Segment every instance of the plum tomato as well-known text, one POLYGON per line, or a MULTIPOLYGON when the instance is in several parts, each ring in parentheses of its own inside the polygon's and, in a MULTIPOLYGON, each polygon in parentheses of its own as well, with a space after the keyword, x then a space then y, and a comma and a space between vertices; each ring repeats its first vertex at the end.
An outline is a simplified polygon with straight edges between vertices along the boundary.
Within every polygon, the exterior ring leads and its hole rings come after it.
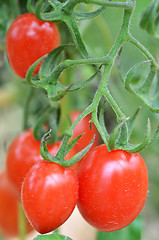
POLYGON ((26 176, 22 186, 21 198, 24 211, 26 215, 30 222, 37 231, 42 234, 52 231, 57 228, 65 222, 69 217, 73 211, 76 205, 78 196, 78 181, 77 176, 75 172, 72 168, 65 168, 55 163, 44 161, 38 161, 31 169, 26 176))
POLYGON ((123 150, 112 150, 109 153, 105 145, 100 145, 92 150, 87 156, 80 167, 78 175, 79 185, 78 209, 86 221, 99 230, 107 232, 119 230, 127 226, 138 216, 144 205, 147 197, 148 189, 148 172, 143 158, 137 153, 129 153, 123 150))
MULTIPOLYGON (((84 133, 84 135, 80 138, 76 144, 76 147, 77 151, 80 151, 88 145, 91 141, 94 135, 95 135, 95 140, 93 146, 94 148, 99 142, 99 135, 98 131, 95 126, 94 123, 91 123, 91 128, 90 130, 90 125, 89 121, 91 120, 91 116, 89 115, 87 115, 80 121, 79 122, 74 129, 73 134, 73 138, 75 138, 81 134, 84 133)), ((76 110, 72 111, 70 115, 72 122, 74 122, 81 113, 82 112, 76 110)))
MULTIPOLYGON (((18 199, 20 199, 21 189, 22 183, 27 173, 34 164, 39 161, 43 159, 41 156, 40 151, 40 142, 34 139, 33 133, 33 129, 28 129, 15 138, 9 147, 7 154, 6 161, 6 169, 8 177, 8 178, 13 186, 17 195, 18 199)), ((51 154, 54 155, 56 154, 61 144, 61 142, 57 142, 51 145, 48 145, 48 149, 51 154)), ((71 150, 66 156, 66 160, 70 158, 75 154, 75 150, 71 150)), ((75 171, 76 169, 76 163, 73 167, 75 171)))
MULTIPOLYGON (((9 28, 6 38, 6 49, 9 62, 12 69, 20 78, 25 78, 28 69, 35 61, 55 48, 59 46, 60 42, 60 38, 59 31, 57 27, 53 22, 41 21, 36 18, 33 14, 29 13, 25 13, 16 18, 13 22, 9 28)), ((40 66, 39 64, 35 70, 34 74, 38 73, 40 66)))

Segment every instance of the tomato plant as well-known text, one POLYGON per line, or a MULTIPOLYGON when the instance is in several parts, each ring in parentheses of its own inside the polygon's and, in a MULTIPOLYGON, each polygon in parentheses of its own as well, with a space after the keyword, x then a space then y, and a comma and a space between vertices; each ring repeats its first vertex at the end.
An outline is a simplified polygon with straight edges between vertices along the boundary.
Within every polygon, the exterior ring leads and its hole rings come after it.
POLYGON ((145 203, 148 191, 148 175, 146 166, 141 156, 137 153, 133 154, 122 150, 113 150, 108 152, 105 145, 100 145, 90 152, 80 168, 78 177, 79 181, 79 189, 78 208, 85 220, 99 230, 108 232, 111 231, 115 231, 125 227, 131 223, 138 215, 143 207, 144 203, 145 203))
MULTIPOLYGON (((0 233, 1 231, 4 236, 18 236, 19 231, 18 226, 18 204, 19 204, 11 186, 7 178, 6 173, 7 172, 1 172, 0 177, 0 233)), ((32 229, 31 225, 29 224, 27 220, 27 232, 31 231, 32 229)))
MULTIPOLYGON (((20 16, 14 20, 9 29, 6 38, 6 49, 9 62, 12 69, 19 77, 24 78, 29 67, 39 58, 48 53, 55 48, 60 45, 60 38, 58 29, 53 22, 41 21, 37 19, 32 13, 27 13, 20 16)), ((36 69, 35 73, 39 72, 39 65, 36 69)))
POLYGON ((78 182, 76 174, 72 168, 64 168, 59 165, 55 163, 51 163, 46 161, 38 161, 28 173, 23 183, 22 190, 22 202, 25 213, 29 220, 37 231, 41 233, 46 233, 52 231, 57 228, 66 221, 71 214, 75 207, 77 202, 78 192, 78 182))
MULTIPOLYGON (((35 139, 33 135, 33 131, 34 130, 30 129, 22 133, 14 139, 9 148, 7 153, 6 164, 7 173, 8 177, 14 188, 18 197, 19 198, 20 198, 21 190, 22 183, 27 173, 30 169, 36 162, 41 160, 43 159, 40 153, 40 142, 36 140, 35 139)), ((57 142, 51 145, 48 145, 48 149, 51 154, 54 155, 56 154, 61 144, 61 142, 57 142)), ((71 150, 66 157, 66 160, 70 158, 74 155, 74 150, 71 150)), ((77 166, 78 165, 73 165, 74 169, 76 170, 77 166)))

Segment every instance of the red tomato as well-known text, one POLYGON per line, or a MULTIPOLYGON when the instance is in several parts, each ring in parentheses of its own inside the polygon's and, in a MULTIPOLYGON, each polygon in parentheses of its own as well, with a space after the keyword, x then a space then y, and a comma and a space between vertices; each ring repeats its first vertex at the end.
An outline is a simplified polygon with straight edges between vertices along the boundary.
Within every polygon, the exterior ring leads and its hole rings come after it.
POLYGON ((28 173, 23 183, 22 190, 22 194, 21 198, 24 211, 27 217, 37 231, 43 234, 52 231, 57 228, 65 222, 69 217, 73 211, 77 202, 78 192, 78 183, 77 176, 73 169, 69 168, 64 168, 59 165, 55 163, 51 163, 46 161, 38 161, 28 173))
MULTIPOLYGON (((80 134, 85 133, 78 141, 76 144, 76 147, 77 151, 80 151, 88 145, 91 141, 94 135, 95 135, 95 140, 93 146, 94 148, 99 142, 99 135, 98 131, 93 123, 91 123, 91 128, 90 130, 90 125, 89 121, 91 120, 91 116, 89 115, 87 115, 80 121, 79 122, 74 129, 73 134, 73 138, 75 138, 80 135, 80 134)), ((71 119, 73 123, 81 113, 80 111, 73 111, 71 114, 71 119)))
MULTIPOLYGON (((1 231, 4 236, 18 236, 18 203, 16 198, 6 176, 6 173, 4 172, 0 174, 0 233, 1 231)), ((26 219, 27 223, 27 232, 31 231, 32 229, 32 228, 26 219)))
POLYGON ((144 161, 138 153, 132 154, 122 150, 113 150, 108 152, 105 145, 101 145, 92 150, 79 169, 79 192, 78 209, 87 222, 99 230, 107 232, 111 231, 115 231, 123 228, 130 224, 138 215, 142 209, 147 197, 148 187, 148 175, 146 166, 144 161))
MULTIPOLYGON (((51 22, 41 21, 37 19, 32 13, 27 13, 20 16, 14 20, 9 29, 7 34, 6 41, 6 47, 8 59, 12 69, 19 77, 24 78, 28 69, 35 61, 55 48, 59 46, 60 42, 60 38, 58 29, 55 24, 51 22)), ((35 72, 38 73, 40 67, 39 65, 35 72)))
MULTIPOLYGON (((89 121, 91 120, 91 116, 89 115, 87 115, 80 121, 79 122, 74 129, 73 134, 73 138, 75 138, 79 136, 80 134, 85 133, 82 137, 78 140, 73 149, 77 152, 81 151, 83 149, 90 143, 93 138, 94 134, 95 136, 95 140, 90 150, 92 149, 99 144, 100 138, 100 136, 96 127, 93 122, 92 124, 91 122, 91 128, 90 130, 90 125, 89 121)), ((73 111, 70 116, 72 121, 73 123, 81 113, 82 112, 75 110, 77 111, 73 111)), ((76 171, 77 173, 80 166, 81 165, 83 160, 87 155, 87 153, 76 165, 76 171)))
MULTIPOLYGON (((22 183, 27 173, 34 164, 39 161, 43 159, 40 154, 40 142, 34 139, 32 129, 29 129, 22 133, 17 137, 14 139, 10 146, 8 150, 6 162, 7 175, 14 188, 19 199, 20 199, 21 189, 22 183)), ((61 142, 57 142, 52 145, 48 145, 48 149, 51 154, 54 155, 56 154, 61 144, 61 142)), ((71 150, 67 156, 66 155, 66 160, 70 158, 74 155, 74 150, 71 150)), ((76 165, 73 165, 74 169, 76 170, 76 165)))

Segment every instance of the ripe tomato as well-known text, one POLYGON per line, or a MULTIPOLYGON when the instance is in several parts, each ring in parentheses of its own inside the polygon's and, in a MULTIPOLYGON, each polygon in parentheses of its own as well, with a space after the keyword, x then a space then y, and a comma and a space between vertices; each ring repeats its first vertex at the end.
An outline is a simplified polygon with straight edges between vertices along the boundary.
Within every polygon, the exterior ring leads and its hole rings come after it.
MULTIPOLYGON (((25 78, 28 69, 35 61, 55 48, 60 45, 60 38, 58 29, 54 23, 50 22, 46 22, 38 20, 34 15, 30 13, 25 14, 21 15, 13 21, 8 31, 6 39, 6 47, 8 59, 11 67, 14 72, 21 78, 25 78)), ((38 73, 40 67, 39 65, 34 73, 38 73)))
POLYGON ((100 145, 90 152, 86 159, 83 162, 80 168, 78 177, 79 181, 79 192, 78 209, 87 222, 99 230, 107 232, 111 231, 115 231, 125 227, 131 223, 139 214, 146 200, 148 189, 148 175, 146 166, 144 161, 138 153, 132 154, 122 150, 113 150, 108 152, 105 145, 100 145))
MULTIPOLYGON (((99 142, 99 135, 98 131, 93 123, 91 123, 91 128, 90 130, 90 125, 89 121, 91 120, 91 116, 89 115, 87 115, 80 121, 79 122, 74 129, 73 134, 73 138, 75 138, 80 135, 80 134, 85 133, 78 141, 76 144, 76 147, 77 151, 80 151, 88 145, 91 141, 94 135, 96 135, 95 138, 95 140, 93 146, 94 148, 99 142)), ((70 116, 72 121, 73 123, 81 113, 80 111, 73 111, 70 116)))
POLYGON ((57 164, 45 161, 40 161, 36 163, 26 176, 22 188, 22 194, 21 198, 24 211, 27 217, 37 231, 43 234, 52 231, 57 228, 65 222, 69 217, 73 211, 75 207, 77 202, 78 192, 78 182, 76 174, 72 168, 64 168, 57 164))
MULTIPOLYGON (((1 173, 0 174, 0 233, 1 231, 4 236, 18 236, 18 203, 16 198, 14 194, 11 186, 7 179, 6 174, 7 173, 3 172, 1 173)), ((29 224, 27 220, 27 232, 31 231, 32 229, 31 225, 29 224)))
MULTIPOLYGON (((33 131, 34 130, 30 129, 22 133, 17 137, 14 139, 10 146, 8 150, 6 161, 6 164, 7 174, 10 181, 13 186, 18 197, 20 200, 21 189, 22 183, 27 173, 30 169, 36 162, 41 160, 43 159, 40 154, 40 142, 34 139, 33 135, 33 131)), ((51 154, 54 155, 56 154, 61 144, 61 142, 57 142, 52 145, 48 145, 48 149, 51 154)), ((75 154, 74 150, 71 150, 66 157, 66 160, 70 158, 75 154)), ((73 165, 74 169, 76 170, 76 165, 73 165)))
MULTIPOLYGON (((87 115, 80 121, 79 122, 74 129, 73 134, 73 138, 75 138, 81 134, 84 133, 84 135, 78 140, 73 149, 75 152, 79 152, 80 151, 88 145, 91 141, 94 135, 95 135, 95 140, 90 150, 89 151, 99 144, 100 140, 100 136, 96 127, 93 122, 92 124, 91 122, 91 128, 90 130, 90 125, 89 121, 91 120, 91 116, 89 115, 87 115)), ((70 116, 73 123, 76 119, 81 113, 82 112, 75 110, 77 111, 72 111, 71 115, 70 116)), ((76 165, 76 172, 78 172, 78 170, 84 159, 87 156, 88 152, 76 165)))

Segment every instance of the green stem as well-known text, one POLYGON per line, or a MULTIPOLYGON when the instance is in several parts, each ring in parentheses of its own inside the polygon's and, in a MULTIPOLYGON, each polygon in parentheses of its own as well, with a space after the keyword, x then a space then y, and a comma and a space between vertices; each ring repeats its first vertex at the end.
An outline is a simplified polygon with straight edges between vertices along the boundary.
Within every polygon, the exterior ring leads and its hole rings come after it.
POLYGON ((19 240, 25 240, 26 238, 26 220, 23 210, 21 203, 19 203, 19 240))
POLYGON ((80 1, 83 2, 87 4, 93 4, 91 3, 103 6, 112 7, 116 7, 120 8, 131 9, 133 8, 133 4, 129 2, 113 2, 106 0, 84 0, 80 1))
POLYGON ((68 27, 70 30, 73 36, 75 43, 76 46, 78 50, 84 58, 88 58, 89 56, 84 43, 81 37, 76 21, 74 18, 69 16, 66 20, 65 18, 65 22, 68 27))
POLYGON ((26 130, 28 127, 28 123, 29 109, 30 102, 33 95, 34 88, 33 90, 32 86, 30 90, 27 98, 26 101, 24 108, 23 119, 23 130, 26 130))
POLYGON ((159 69, 159 65, 158 64, 155 60, 153 56, 151 54, 140 42, 130 35, 129 36, 128 41, 137 47, 147 58, 148 59, 151 61, 152 61, 152 66, 154 66, 154 70, 157 69, 155 70, 159 69))

